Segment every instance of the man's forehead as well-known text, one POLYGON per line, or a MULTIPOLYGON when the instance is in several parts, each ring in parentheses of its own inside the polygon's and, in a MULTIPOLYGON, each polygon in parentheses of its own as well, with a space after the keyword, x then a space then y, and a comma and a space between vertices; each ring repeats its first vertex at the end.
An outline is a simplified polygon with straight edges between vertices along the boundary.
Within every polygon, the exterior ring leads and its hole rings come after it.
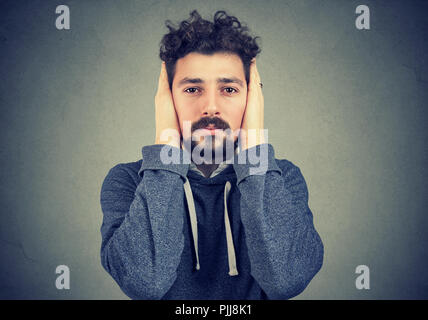
POLYGON ((240 87, 244 87, 244 83, 242 80, 235 76, 223 76, 217 77, 214 79, 204 79, 204 77, 187 77, 186 75, 186 77, 179 79, 177 86, 177 87, 181 87, 187 84, 205 84, 205 83, 214 81, 219 84, 230 84, 230 83, 239 85, 240 87))
POLYGON ((184 76, 192 77, 196 78, 197 77, 201 78, 211 76, 215 74, 215 76, 234 76, 239 77, 244 74, 243 65, 240 57, 238 55, 217 53, 216 54, 208 55, 194 53, 190 53, 184 57, 177 60, 175 67, 175 73, 184 76))

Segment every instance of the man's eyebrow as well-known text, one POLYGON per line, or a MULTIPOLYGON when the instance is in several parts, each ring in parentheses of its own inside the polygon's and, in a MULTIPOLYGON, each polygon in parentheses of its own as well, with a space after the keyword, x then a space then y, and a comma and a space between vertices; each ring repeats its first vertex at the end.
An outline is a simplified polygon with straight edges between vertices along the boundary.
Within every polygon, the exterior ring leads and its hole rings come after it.
MULTIPOLYGON (((229 77, 231 78, 225 77, 221 77, 223 78, 217 78, 216 82, 219 83, 235 83, 242 87, 243 87, 243 81, 235 77, 229 77)), ((186 77, 179 81, 178 86, 179 87, 189 83, 194 84, 200 83, 204 83, 204 81, 200 78, 190 78, 186 77)))

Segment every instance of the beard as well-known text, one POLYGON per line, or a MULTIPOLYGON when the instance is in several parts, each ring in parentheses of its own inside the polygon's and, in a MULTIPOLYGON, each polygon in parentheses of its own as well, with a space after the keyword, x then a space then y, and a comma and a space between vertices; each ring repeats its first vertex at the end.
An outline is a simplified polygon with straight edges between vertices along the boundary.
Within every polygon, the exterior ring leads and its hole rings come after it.
POLYGON ((218 164, 233 157, 238 146, 238 138, 235 139, 229 124, 223 120, 217 117, 204 117, 191 125, 191 136, 184 145, 190 146, 190 150, 192 161, 198 164, 218 164), (205 130, 209 125, 213 125, 215 127, 214 134, 211 134, 213 130, 205 130))

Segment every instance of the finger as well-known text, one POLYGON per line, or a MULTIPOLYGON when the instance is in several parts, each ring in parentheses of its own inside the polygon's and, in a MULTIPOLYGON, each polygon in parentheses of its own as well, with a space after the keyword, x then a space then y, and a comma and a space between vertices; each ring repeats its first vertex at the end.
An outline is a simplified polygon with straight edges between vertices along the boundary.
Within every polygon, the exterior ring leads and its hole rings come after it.
POLYGON ((161 68, 160 73, 158 79, 158 93, 161 87, 162 83, 163 68, 164 62, 161 63, 161 68))
POLYGON ((169 86, 167 73, 166 70, 165 62, 163 61, 161 65, 161 71, 159 76, 158 85, 158 91, 162 90, 166 90, 169 86))
POLYGON ((253 96, 256 91, 255 80, 255 75, 252 68, 250 70, 250 77, 247 91, 248 97, 253 96))
POLYGON ((251 79, 251 84, 253 88, 253 91, 255 91, 259 93, 261 93, 261 88, 260 83, 261 81, 257 70, 257 66, 255 60, 254 63, 252 65, 251 71, 251 75, 252 81, 251 79))
POLYGON ((257 67, 256 61, 254 58, 254 63, 252 64, 251 75, 253 78, 251 85, 254 89, 252 90, 254 95, 259 102, 259 103, 261 106, 262 109, 263 107, 263 94, 262 89, 260 85, 261 81, 260 76, 258 72, 257 67))
POLYGON ((255 58, 254 58, 251 63, 250 68, 250 88, 251 86, 250 90, 254 90, 255 89, 254 86, 257 86, 257 76, 255 70, 255 58))
POLYGON ((261 82, 260 75, 258 71, 256 62, 254 59, 254 67, 255 77, 258 85, 261 82))
POLYGON ((257 68, 257 64, 255 60, 254 64, 254 68, 253 73, 254 71, 254 77, 256 85, 259 89, 261 89, 260 84, 261 81, 259 73, 257 68))
POLYGON ((260 75, 257 68, 257 65, 255 65, 255 72, 256 84, 260 93, 261 96, 262 94, 262 90, 261 83, 262 83, 260 75))

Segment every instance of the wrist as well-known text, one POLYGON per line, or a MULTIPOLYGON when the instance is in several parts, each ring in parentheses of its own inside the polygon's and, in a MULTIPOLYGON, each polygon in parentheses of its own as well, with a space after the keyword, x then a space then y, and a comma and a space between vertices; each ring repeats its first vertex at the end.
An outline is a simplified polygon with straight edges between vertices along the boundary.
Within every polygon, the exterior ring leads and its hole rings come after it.
POLYGON ((157 139, 156 139, 154 144, 157 145, 168 145, 173 146, 179 148, 181 148, 181 144, 180 141, 178 141, 171 139, 165 142, 166 141, 160 141, 157 139))
POLYGON ((253 147, 259 145, 263 144, 267 142, 267 139, 265 139, 264 129, 250 129, 248 133, 245 131, 240 131, 244 134, 241 135, 241 142, 240 146, 241 150, 245 150, 253 147))
POLYGON ((155 143, 156 144, 165 144, 173 146, 179 148, 181 148, 181 143, 180 136, 178 132, 174 130, 175 131, 171 134, 163 135, 156 134, 155 143))

